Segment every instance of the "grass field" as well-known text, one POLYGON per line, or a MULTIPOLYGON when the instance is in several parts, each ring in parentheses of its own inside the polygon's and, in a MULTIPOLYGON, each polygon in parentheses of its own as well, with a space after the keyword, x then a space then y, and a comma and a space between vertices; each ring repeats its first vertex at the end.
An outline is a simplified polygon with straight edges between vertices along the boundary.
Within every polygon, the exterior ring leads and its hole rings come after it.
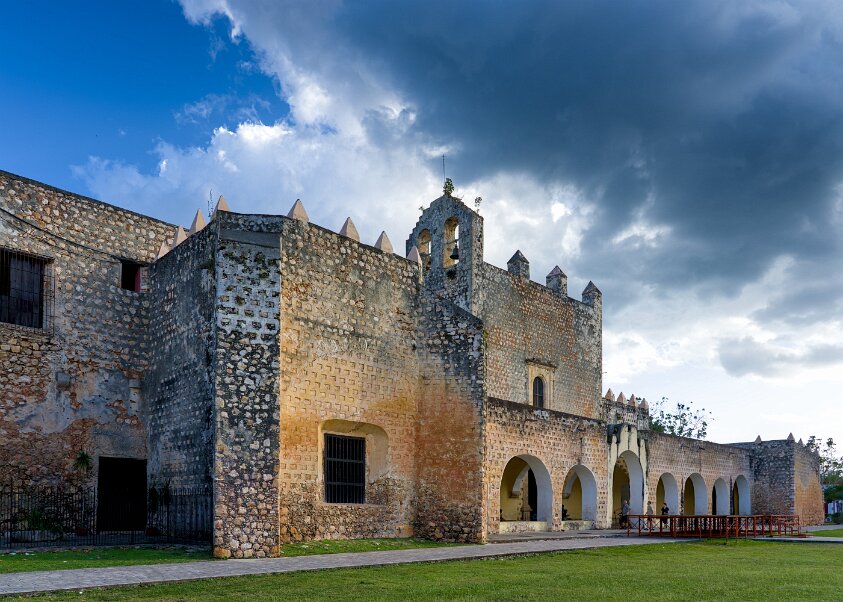
POLYGON ((843 528, 836 529, 820 530, 811 532, 812 535, 820 537, 843 537, 843 528))
POLYGON ((114 566, 185 562, 210 559, 209 551, 190 548, 172 548, 164 549, 142 548, 92 548, 94 549, 63 551, 41 551, 29 553, 20 552, 0 554, 0 573, 46 570, 54 570, 114 566))
POLYGON ((151 600, 174 601, 260 600, 281 601, 312 600, 560 600, 687 601, 708 600, 843 600, 843 546, 820 544, 786 544, 744 541, 725 545, 721 542, 684 543, 596 549, 504 559, 449 562, 255 576, 58 594, 35 597, 39 600, 151 600))
MULTIPOLYGON (((8 553, 0 553, 0 573, 68 569, 194 561, 211 559, 209 550, 194 548, 170 548, 162 549, 130 547, 126 548, 98 548, 68 551, 47 551, 8 553)), ((282 547, 282 555, 290 557, 308 555, 436 547, 451 545, 413 538, 334 540, 313 541, 304 543, 288 544, 282 547)))

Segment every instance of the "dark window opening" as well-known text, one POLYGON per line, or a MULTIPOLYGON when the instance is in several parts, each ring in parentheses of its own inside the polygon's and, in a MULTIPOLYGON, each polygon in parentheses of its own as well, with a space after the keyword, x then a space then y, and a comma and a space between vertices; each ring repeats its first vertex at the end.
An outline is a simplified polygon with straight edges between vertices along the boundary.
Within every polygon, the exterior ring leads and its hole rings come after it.
POLYGON ((544 384, 543 380, 539 377, 535 377, 533 381, 533 404, 538 408, 544 408, 544 384))
POLYGON ((0 321, 20 326, 43 329, 45 313, 45 272, 46 260, 18 252, 0 249, 0 321))
POLYGON ((365 503, 365 479, 366 475, 365 462, 365 439, 345 436, 326 434, 324 454, 325 460, 325 498, 327 503, 365 503))
POLYGON ((97 531, 134 531, 145 530, 147 515, 147 460, 137 459, 100 457, 97 490, 97 531))
POLYGON ((137 263, 129 261, 121 261, 121 288, 127 290, 135 292, 140 292, 141 285, 140 281, 141 277, 141 265, 137 263))

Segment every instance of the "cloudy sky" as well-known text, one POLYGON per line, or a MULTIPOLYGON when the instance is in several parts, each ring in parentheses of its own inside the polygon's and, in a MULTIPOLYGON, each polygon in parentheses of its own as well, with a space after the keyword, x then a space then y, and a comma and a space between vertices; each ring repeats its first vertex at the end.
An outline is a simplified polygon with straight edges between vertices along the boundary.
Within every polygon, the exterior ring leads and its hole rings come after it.
POLYGON ((836 0, 599 0, 531 2, 339 2, 241 2, 218 0, 62 3, 3 3, 6 26, 0 40, 0 111, 5 116, 0 168, 185 225, 210 196, 225 195, 235 211, 283 213, 300 197, 315 223, 337 229, 349 214, 368 243, 385 228, 399 249, 423 207, 442 192, 442 154, 460 197, 481 197, 486 229, 486 260, 501 267, 518 247, 540 283, 556 263, 568 274, 573 296, 591 279, 604 291, 604 386, 656 400, 690 401, 713 412, 709 438, 721 442, 817 435, 843 440, 843 248, 843 4, 836 0))

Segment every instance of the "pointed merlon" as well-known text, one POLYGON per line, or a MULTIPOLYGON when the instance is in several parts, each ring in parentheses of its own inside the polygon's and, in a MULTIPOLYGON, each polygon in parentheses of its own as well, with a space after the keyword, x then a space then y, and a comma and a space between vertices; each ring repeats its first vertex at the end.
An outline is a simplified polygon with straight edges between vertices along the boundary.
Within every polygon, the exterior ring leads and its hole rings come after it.
POLYGON ((756 443, 762 443, 762 440, 759 434, 754 441, 756 443))
POLYGON ((520 250, 517 250, 507 263, 508 271, 513 274, 519 276, 529 279, 530 275, 529 268, 529 262, 520 250))
POLYGON ((788 435, 787 440, 788 441, 795 441, 795 439, 792 433, 792 432, 788 435))
POLYGON ((635 407, 637 406, 637 402, 636 398, 634 394, 631 394, 628 400, 628 405, 635 407))
POLYGON ((179 226, 176 233, 173 244, 173 249, 179 245, 187 239, 187 236, 182 226, 179 226))
POLYGON ((215 207, 214 212, 220 211, 231 212, 231 210, 225 198, 221 195, 218 200, 215 207))
POLYGON ((553 269, 546 277, 546 286, 559 296, 567 297, 567 277, 558 265, 553 268, 553 269))
POLYGON ((611 388, 609 388, 606 393, 604 398, 611 401, 615 401, 615 396, 611 388))
POLYGON ((800 438, 798 442, 799 445, 802 446, 804 445, 802 438, 800 438))
POLYGON ((160 247, 158 252, 157 259, 159 259, 166 255, 171 249, 171 246, 168 241, 163 241, 160 247))
POLYGON ((420 267, 422 266, 422 262, 420 254, 415 244, 410 250, 407 256, 407 259, 415 263, 420 267))
POLYGON ((296 199, 296 200, 292 207, 288 213, 287 217, 293 219, 301 221, 305 223, 309 223, 309 218, 307 213, 300 199, 296 199))
POLYGON ((393 253, 393 247, 385 231, 382 232, 375 243, 375 248, 388 253, 393 253))
POLYGON ((622 391, 618 396, 617 398, 617 402, 622 403, 626 403, 626 398, 622 391))
POLYGON ((197 211, 189 230, 188 235, 193 235, 202 230, 206 226, 206 222, 201 210, 197 210, 197 211))
POLYGON ((639 408, 645 411, 648 411, 649 407, 646 398, 643 398, 639 404, 639 408))
POLYGON ((587 304, 592 305, 598 300, 602 299, 602 293, 591 280, 588 284, 582 294, 582 301, 587 304))
POLYGON ((339 232, 340 235, 347 237, 359 242, 360 240, 360 236, 353 222, 349 216, 345 221, 342 227, 339 232))

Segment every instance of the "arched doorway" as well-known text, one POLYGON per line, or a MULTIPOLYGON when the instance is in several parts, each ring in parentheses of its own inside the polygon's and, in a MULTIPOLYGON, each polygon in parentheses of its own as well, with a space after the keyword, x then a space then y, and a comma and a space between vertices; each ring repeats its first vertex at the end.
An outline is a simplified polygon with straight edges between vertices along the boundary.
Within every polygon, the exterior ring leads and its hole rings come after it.
POLYGON ((708 513, 708 501, 705 481, 700 474, 694 473, 687 478, 685 482, 683 501, 683 515, 704 515, 708 513))
POLYGON ((724 479, 718 478, 715 482, 712 491, 712 513, 718 515, 728 515, 729 513, 728 487, 724 479))
POLYGON ((630 504, 631 514, 643 514, 643 471, 638 457, 632 452, 628 450, 620 455, 615 464, 612 475, 612 509, 611 520, 616 520, 620 513, 624 500, 628 500, 630 504))
POLYGON ((550 475, 544 464, 534 456, 523 454, 509 460, 503 471, 500 494, 500 521, 544 521, 550 524, 553 520, 552 491, 550 475))
POLYGON ((747 515, 751 514, 749 486, 747 479, 743 475, 739 475, 734 481, 733 490, 733 494, 732 511, 734 514, 747 515))
POLYGON ((566 477, 563 492, 563 504, 568 513, 567 520, 575 520, 592 521, 596 520, 597 496, 596 481, 591 471, 583 465, 575 465, 568 473, 566 477))
POLYGON ((671 473, 664 473, 660 478, 657 486, 655 512, 661 515, 661 508, 666 502, 670 514, 678 514, 680 509, 679 500, 679 492, 677 482, 671 473))

